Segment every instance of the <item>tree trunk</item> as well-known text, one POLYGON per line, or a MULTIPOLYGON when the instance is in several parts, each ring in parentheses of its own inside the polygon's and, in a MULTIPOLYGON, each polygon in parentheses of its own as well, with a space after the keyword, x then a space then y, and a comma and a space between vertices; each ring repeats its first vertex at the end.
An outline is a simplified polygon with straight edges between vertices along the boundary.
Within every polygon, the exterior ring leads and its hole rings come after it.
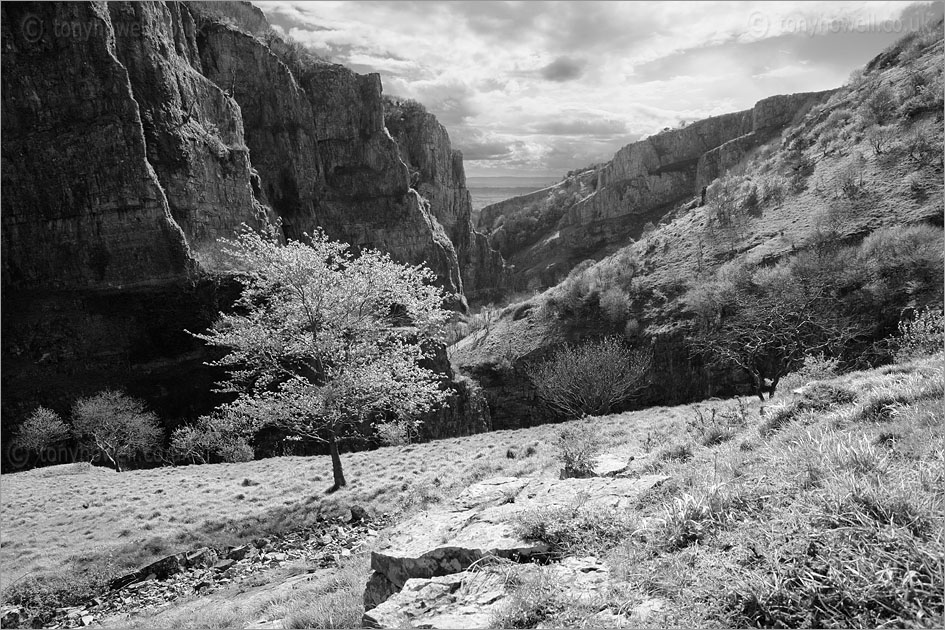
POLYGON ((329 435, 329 442, 334 484, 331 489, 331 491, 335 491, 347 485, 343 473, 338 446, 334 433, 329 435))
POLYGON ((122 470, 117 456, 113 457, 108 451, 103 451, 108 459, 110 460, 115 467, 116 471, 120 473, 122 470))

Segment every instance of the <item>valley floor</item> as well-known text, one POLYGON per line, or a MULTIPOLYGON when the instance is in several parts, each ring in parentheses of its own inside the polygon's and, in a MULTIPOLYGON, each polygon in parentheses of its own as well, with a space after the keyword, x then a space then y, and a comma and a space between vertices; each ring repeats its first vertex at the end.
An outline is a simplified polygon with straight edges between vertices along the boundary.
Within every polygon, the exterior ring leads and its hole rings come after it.
MULTIPOLYGON (((943 360, 940 356, 848 375, 761 403, 755 399, 715 401, 669 408, 654 408, 599 418, 342 455, 350 486, 329 496, 331 469, 328 457, 285 457, 246 463, 167 468, 120 473, 75 464, 2 476, 4 528, 1 555, 5 601, 39 605, 94 594, 106 578, 134 569, 162 556, 206 545, 219 547, 314 526, 323 518, 347 516, 350 506, 361 505, 375 516, 398 521, 454 495, 476 481, 497 476, 558 478, 555 440, 562 427, 589 423, 608 449, 635 453, 634 470, 669 476, 669 480, 651 492, 625 517, 636 524, 620 536, 576 518, 546 523, 532 532, 553 532, 561 555, 595 554, 607 560, 616 581, 672 603, 648 624, 719 626, 915 625, 933 627, 942 625, 945 552, 945 422, 943 418, 943 360)), ((304 561, 257 574, 251 582, 204 597, 189 595, 160 610, 121 619, 147 627, 238 627, 279 616, 288 627, 358 625, 370 546, 362 546, 329 575, 318 573, 280 589, 287 578, 310 569, 304 561)), ((503 621, 518 626, 576 624, 607 606, 605 593, 596 610, 566 609, 552 605, 561 594, 553 590, 515 600, 519 608, 540 607, 503 621)))

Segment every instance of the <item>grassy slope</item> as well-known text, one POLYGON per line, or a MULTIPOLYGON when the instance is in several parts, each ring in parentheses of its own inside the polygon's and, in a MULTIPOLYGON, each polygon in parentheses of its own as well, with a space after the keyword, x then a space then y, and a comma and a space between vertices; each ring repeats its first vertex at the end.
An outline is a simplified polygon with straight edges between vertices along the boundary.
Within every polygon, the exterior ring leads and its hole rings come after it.
MULTIPOLYGON (((761 404, 752 398, 637 411, 590 420, 607 448, 622 447, 637 452, 637 469, 660 470, 672 478, 626 517, 650 524, 644 535, 620 536, 594 549, 610 558, 623 587, 672 600, 667 624, 748 624, 743 602, 751 596, 771 599, 772 585, 795 565, 778 560, 797 557, 812 536, 831 537, 831 518, 862 518, 871 533, 893 532, 923 551, 941 559, 945 532, 945 424, 942 405, 943 365, 940 357, 843 376, 834 383, 856 392, 857 402, 823 411, 776 412, 792 402, 789 393, 759 416, 761 404), (694 422, 697 408, 708 418, 712 407, 723 420, 722 442, 706 439, 712 429, 694 422)), ((474 480, 497 475, 556 476, 558 468, 553 445, 559 424, 344 455, 352 486, 327 498, 323 493, 331 472, 328 457, 284 457, 255 462, 113 473, 100 469, 54 476, 50 469, 3 476, 5 534, 2 561, 5 586, 26 571, 49 571, 77 559, 87 569, 113 556, 119 564, 143 563, 149 556, 190 547, 198 541, 230 543, 301 524, 350 502, 401 515, 456 493, 474 480), (244 478, 260 484, 243 487, 244 478)), ((339 624, 359 618, 366 558, 356 558, 335 577, 307 584, 274 598, 233 591, 230 598, 181 602, 169 611, 140 620, 147 626, 224 626, 287 614, 303 627, 332 614, 339 624)), ((586 609, 549 612, 570 625, 586 609)))

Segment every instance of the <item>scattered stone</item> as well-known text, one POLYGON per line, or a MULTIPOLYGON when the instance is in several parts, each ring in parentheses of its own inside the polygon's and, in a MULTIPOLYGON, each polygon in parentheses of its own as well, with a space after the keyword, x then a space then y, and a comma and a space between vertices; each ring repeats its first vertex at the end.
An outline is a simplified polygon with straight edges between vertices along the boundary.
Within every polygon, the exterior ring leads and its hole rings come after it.
POLYGON ((236 560, 230 559, 225 559, 218 562, 212 566, 212 569, 218 572, 223 572, 231 568, 236 564, 236 560))
POLYGON ((80 620, 82 626, 88 626, 90 625, 94 622, 95 618, 93 615, 83 615, 80 620))
POLYGON ((226 558, 234 560, 242 560, 253 551, 253 548, 247 545, 242 545, 232 549, 228 552, 226 558))
POLYGON ((186 565, 191 568, 196 567, 207 567, 213 565, 217 560, 217 554, 210 548, 204 547, 191 552, 186 555, 186 565))
POLYGON ((0 606, 0 627, 13 627, 18 625, 23 616, 24 611, 21 607, 13 605, 0 606))
POLYGON ((369 515, 367 511, 361 506, 357 505, 353 505, 350 509, 351 513, 350 523, 356 523, 365 521, 369 520, 369 515))

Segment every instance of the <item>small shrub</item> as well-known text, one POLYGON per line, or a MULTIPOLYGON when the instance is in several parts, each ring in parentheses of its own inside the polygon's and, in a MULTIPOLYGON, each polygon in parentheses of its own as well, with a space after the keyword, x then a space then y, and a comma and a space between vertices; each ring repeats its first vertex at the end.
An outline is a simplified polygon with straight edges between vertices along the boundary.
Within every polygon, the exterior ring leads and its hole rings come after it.
POLYGON ((44 407, 37 407, 19 428, 16 437, 16 444, 32 452, 37 453, 68 438, 70 434, 68 426, 64 423, 59 415, 54 411, 44 407))
POLYGON ((648 349, 633 350, 615 336, 579 345, 566 345, 553 354, 549 359, 528 368, 528 375, 535 387, 540 398, 554 410, 566 417, 578 417, 607 414, 616 406, 634 397, 644 387, 653 352, 648 349))
POLYGON ((915 124, 906 136, 904 148, 910 159, 920 168, 934 165, 941 166, 943 153, 941 142, 936 137, 932 124, 915 124))
POLYGON ((770 176, 765 178, 762 189, 762 195, 764 200, 773 204, 779 208, 783 202, 788 184, 784 178, 780 176, 770 176))
POLYGON ((602 445, 595 428, 587 421, 577 425, 566 426, 558 432, 556 443, 556 456, 563 466, 562 471, 562 478, 568 478, 575 477, 579 478, 592 476, 594 460, 602 445))
POLYGON ((839 197, 854 198, 863 191, 865 186, 863 165, 856 160, 840 170, 837 175, 836 180, 836 185, 839 197))
POLYGON ((805 355, 802 366, 782 378, 780 384, 781 388, 789 391, 803 386, 812 381, 833 378, 839 374, 839 360, 820 353, 815 355, 805 355))
POLYGON ((867 123, 872 124, 885 125, 893 119, 898 107, 898 102, 896 93, 889 85, 884 83, 872 91, 869 96, 865 99, 860 107, 860 114, 867 123))
POLYGON ((918 312, 911 318, 902 317, 898 326, 898 332, 890 341, 896 360, 902 362, 909 360, 916 357, 931 355, 942 351, 945 346, 945 308, 929 306, 918 312))
POLYGON ((884 153, 896 136, 896 129, 892 126, 883 126, 877 125, 869 128, 866 133, 866 139, 876 155, 880 155, 884 153))
POLYGON ((235 439, 231 439, 221 444, 218 449, 218 453, 223 461, 233 463, 253 461, 255 456, 253 447, 241 440, 235 439))
POLYGON ((639 528, 639 524, 631 512, 617 509, 588 509, 580 507, 557 507, 531 510, 520 513, 515 524, 516 532, 527 540, 539 541, 548 544, 549 553, 555 556, 572 555, 599 555, 625 541, 635 534, 639 528))
POLYGON ((139 453, 152 455, 158 452, 163 432, 155 413, 146 410, 144 402, 117 391, 106 390, 91 397, 78 399, 73 408, 73 430, 77 437, 86 439, 115 466, 116 470, 121 471, 123 459, 139 453))
POLYGON ((174 461, 206 464, 215 456, 225 462, 238 462, 253 461, 254 451, 248 440, 247 433, 236 429, 237 422, 231 418, 226 418, 222 413, 200 418, 195 424, 178 428, 172 435, 168 452, 174 461))
POLYGON ((616 287, 611 287, 602 293, 600 298, 599 305, 602 312, 607 320, 613 323, 621 323, 625 321, 630 308, 630 301, 628 296, 620 289, 616 287))

